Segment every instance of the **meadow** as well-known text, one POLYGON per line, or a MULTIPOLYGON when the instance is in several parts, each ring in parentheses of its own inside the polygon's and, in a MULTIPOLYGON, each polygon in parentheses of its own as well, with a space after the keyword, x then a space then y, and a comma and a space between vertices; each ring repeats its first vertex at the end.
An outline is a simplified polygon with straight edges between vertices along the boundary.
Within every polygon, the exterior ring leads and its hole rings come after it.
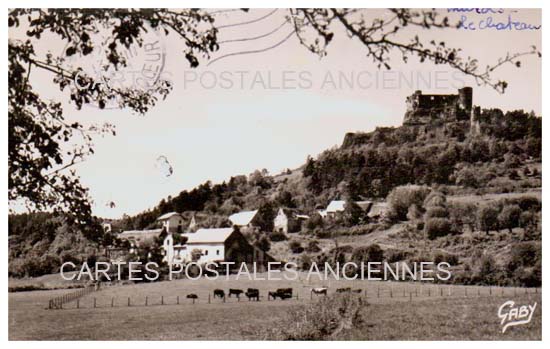
POLYGON ((310 287, 329 286, 329 294, 335 293, 335 288, 348 287, 362 290, 361 296, 369 305, 362 310, 363 323, 351 330, 341 334, 338 339, 355 340, 504 339, 541 339, 541 290, 530 289, 424 284, 407 282, 345 281, 341 280, 255 281, 236 279, 233 274, 229 279, 207 280, 179 280, 105 287, 99 291, 67 304, 60 310, 47 310, 48 299, 65 294, 71 290, 19 292, 9 294, 9 340, 250 340, 270 338, 266 333, 273 328, 291 328, 294 324, 288 320, 288 313, 304 307, 314 307, 319 296, 311 295, 310 287), (500 305, 510 299, 519 304, 537 302, 537 309, 530 324, 511 328, 503 335, 497 313, 500 305), (259 302, 249 301, 244 297, 238 300, 234 297, 224 299, 209 297, 214 289, 220 288, 226 291, 230 288, 245 289, 249 287, 259 288, 262 296, 259 302), (295 298, 284 301, 267 299, 267 291, 292 286, 295 298), (184 297, 193 292, 199 297, 195 302, 184 297))

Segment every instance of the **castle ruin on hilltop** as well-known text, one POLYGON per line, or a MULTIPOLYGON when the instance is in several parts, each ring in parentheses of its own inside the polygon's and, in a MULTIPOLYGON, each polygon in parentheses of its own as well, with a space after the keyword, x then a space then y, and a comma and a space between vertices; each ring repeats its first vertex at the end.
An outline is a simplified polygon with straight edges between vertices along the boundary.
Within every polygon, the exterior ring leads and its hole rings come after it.
POLYGON ((472 103, 473 97, 473 90, 470 86, 458 89, 458 94, 433 94, 425 95, 419 90, 415 91, 411 96, 407 97, 406 102, 407 107, 403 123, 405 125, 422 125, 431 123, 432 121, 439 120, 446 122, 465 121, 472 120, 475 114, 479 113, 480 107, 473 107, 472 103))

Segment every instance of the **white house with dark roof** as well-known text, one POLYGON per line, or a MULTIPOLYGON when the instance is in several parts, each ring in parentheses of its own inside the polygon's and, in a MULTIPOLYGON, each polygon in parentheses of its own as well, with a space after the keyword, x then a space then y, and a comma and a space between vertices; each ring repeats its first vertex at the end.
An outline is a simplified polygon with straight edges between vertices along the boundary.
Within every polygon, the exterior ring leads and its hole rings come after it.
POLYGON ((172 234, 167 235, 163 246, 166 254, 166 261, 170 263, 182 263, 195 262, 201 264, 212 262, 233 262, 238 265, 243 262, 249 264, 256 262, 258 266, 265 265, 269 261, 274 259, 256 247, 251 245, 241 233, 233 228, 202 228, 193 233, 181 234, 186 241, 183 245, 174 245, 172 234))

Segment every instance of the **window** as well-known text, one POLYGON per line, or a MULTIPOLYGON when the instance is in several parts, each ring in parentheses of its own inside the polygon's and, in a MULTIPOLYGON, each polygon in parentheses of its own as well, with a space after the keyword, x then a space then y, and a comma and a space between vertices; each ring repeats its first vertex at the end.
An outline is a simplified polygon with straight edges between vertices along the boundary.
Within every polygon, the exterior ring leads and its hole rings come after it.
POLYGON ((220 251, 218 250, 216 250, 216 255, 219 255, 220 253, 220 251))
POLYGON ((204 255, 208 255, 208 250, 205 250, 205 251, 204 255))

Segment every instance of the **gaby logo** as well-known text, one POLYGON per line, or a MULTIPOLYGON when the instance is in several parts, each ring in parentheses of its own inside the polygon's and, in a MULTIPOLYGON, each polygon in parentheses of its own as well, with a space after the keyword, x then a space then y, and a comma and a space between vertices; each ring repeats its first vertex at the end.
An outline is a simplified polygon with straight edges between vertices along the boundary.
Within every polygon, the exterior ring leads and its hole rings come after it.
POLYGON ((516 306, 514 301, 510 300, 502 304, 499 308, 498 312, 498 316, 501 320, 502 329, 502 333, 504 333, 508 327, 520 325, 529 323, 531 320, 537 305, 536 301, 533 305, 529 305, 516 306))

